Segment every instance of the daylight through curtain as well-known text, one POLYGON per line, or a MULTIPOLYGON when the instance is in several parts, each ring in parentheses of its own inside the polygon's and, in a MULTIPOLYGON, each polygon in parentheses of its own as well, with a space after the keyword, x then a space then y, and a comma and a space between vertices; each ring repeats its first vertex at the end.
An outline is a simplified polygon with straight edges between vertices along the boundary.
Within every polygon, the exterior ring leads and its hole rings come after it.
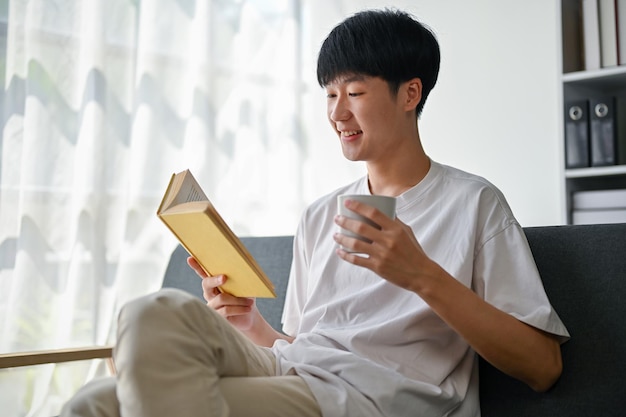
MULTIPOLYGON (((124 301, 159 287, 166 263, 175 242, 154 214, 171 173, 190 168, 238 234, 292 234, 304 199, 299 171, 305 150, 298 121, 300 78, 299 1, 189 0, 12 0, 0 6, 0 48, 4 83, 1 103, 2 131, 0 150, 0 352, 114 343, 115 314, 124 301)), ((102 364, 88 362, 0 371, 0 414, 10 416, 57 414, 60 405, 88 379, 105 372, 102 364)))

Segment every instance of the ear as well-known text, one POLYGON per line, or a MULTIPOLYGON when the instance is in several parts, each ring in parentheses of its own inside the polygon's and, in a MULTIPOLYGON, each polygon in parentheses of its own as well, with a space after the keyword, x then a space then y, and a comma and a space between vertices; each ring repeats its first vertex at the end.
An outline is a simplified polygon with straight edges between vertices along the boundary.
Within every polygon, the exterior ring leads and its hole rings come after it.
POLYGON ((415 109, 421 101, 422 95, 422 83, 420 78, 415 78, 408 81, 404 83, 405 95, 405 100, 404 107, 405 111, 411 111, 415 109))

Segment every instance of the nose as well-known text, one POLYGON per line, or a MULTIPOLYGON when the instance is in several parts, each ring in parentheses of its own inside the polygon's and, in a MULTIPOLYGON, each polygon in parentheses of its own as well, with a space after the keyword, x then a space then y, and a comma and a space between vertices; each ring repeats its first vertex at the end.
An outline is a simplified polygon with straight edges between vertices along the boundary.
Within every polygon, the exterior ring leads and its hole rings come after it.
POLYGON ((334 122, 343 121, 347 120, 351 114, 349 110, 345 99, 339 96, 334 99, 328 103, 328 116, 330 120, 334 122))

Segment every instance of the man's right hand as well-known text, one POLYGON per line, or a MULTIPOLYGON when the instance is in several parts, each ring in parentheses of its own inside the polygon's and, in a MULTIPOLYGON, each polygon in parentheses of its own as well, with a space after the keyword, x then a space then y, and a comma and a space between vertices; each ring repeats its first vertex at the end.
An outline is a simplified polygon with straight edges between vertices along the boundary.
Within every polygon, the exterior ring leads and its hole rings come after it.
POLYGON ((202 279, 203 296, 207 302, 207 305, 215 310, 224 317, 235 327, 247 336, 255 343, 261 346, 271 347, 276 339, 283 339, 291 343, 294 338, 283 334, 273 329, 265 319, 263 318, 256 305, 256 300, 252 298, 236 297, 226 293, 221 292, 218 288, 225 283, 227 278, 225 275, 209 276, 193 257, 189 257, 186 262, 202 279))
POLYGON ((221 292, 218 288, 226 282, 227 278, 225 275, 209 276, 194 258, 190 256, 186 259, 188 264, 202 279, 203 297, 207 301, 207 305, 215 310, 226 319, 235 327, 244 332, 248 331, 253 327, 257 315, 259 315, 254 298, 236 297, 226 293, 221 292))

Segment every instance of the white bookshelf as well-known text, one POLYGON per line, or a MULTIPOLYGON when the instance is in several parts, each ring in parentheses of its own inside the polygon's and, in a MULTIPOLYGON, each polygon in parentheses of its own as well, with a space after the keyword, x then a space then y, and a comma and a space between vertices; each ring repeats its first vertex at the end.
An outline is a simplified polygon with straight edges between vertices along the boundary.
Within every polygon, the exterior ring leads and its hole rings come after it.
MULTIPOLYGON (((576 100, 593 98, 593 97, 626 95, 626 65, 610 67, 585 71, 582 66, 582 60, 579 69, 561 75, 562 103, 561 115, 563 113, 565 103, 576 100)), ((572 211, 573 193, 580 191, 606 190, 617 189, 626 189, 626 165, 619 165, 566 169, 563 155, 561 168, 565 192, 565 207, 567 223, 572 223, 572 211)), ((562 28, 566 26, 563 21, 566 15, 565 8, 574 6, 580 0, 561 0, 562 11, 561 18, 562 28)), ((564 57, 569 46, 565 44, 570 41, 582 43, 581 39, 568 39, 568 35, 564 29, 562 35, 564 57)), ((561 128, 561 148, 564 153, 565 129, 561 128)), ((563 67, 572 67, 571 63, 567 65, 563 61, 563 67)), ((563 116, 560 123, 564 125, 565 120, 563 116)))

